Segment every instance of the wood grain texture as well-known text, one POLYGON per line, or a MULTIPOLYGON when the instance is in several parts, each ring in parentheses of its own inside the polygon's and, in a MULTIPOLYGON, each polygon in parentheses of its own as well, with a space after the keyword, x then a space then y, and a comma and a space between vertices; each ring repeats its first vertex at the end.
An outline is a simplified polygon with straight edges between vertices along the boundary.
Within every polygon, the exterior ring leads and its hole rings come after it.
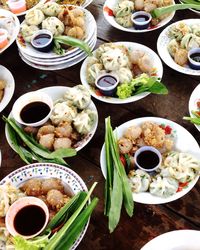
MULTIPOLYGON (((167 118, 176 122, 183 126, 200 142, 200 134, 192 124, 182 120, 183 115, 188 115, 188 104, 189 98, 193 90, 200 81, 199 77, 195 77, 181 74, 168 67, 163 62, 164 70, 163 81, 169 89, 169 94, 166 96, 150 95, 143 99, 134 103, 119 105, 106 104, 94 99, 93 100, 98 109, 99 121, 98 127, 96 133, 91 141, 84 149, 79 152, 77 156, 68 160, 71 168, 79 174, 83 179, 89 188, 95 180, 99 182, 93 194, 99 197, 99 203, 92 216, 88 230, 78 249, 83 250, 107 250, 116 249, 125 250, 129 249, 138 250, 146 243, 153 238, 161 234, 172 230, 185 229, 195 229, 200 230, 200 188, 199 181, 190 192, 179 200, 163 205, 151 205, 135 204, 135 210, 133 218, 129 218, 123 211, 121 218, 120 223, 116 230, 110 235, 108 231, 107 220, 103 214, 104 202, 104 179, 101 172, 99 160, 100 152, 104 139, 104 119, 110 115, 112 120, 113 127, 117 126, 133 118, 152 116, 167 118)), ((14 101, 21 95, 27 92, 39 89, 44 87, 60 85, 67 86, 73 86, 80 83, 80 71, 81 63, 68 69, 52 72, 38 70, 30 67, 23 62, 19 57, 16 44, 14 44, 0 56, 0 63, 9 69, 15 78, 16 86, 14 95, 10 103, 2 113, 7 116, 11 110, 14 101)), ((96 47, 105 42, 126 41, 138 42, 147 46, 157 52, 156 47, 157 38, 164 27, 155 31, 142 34, 133 34, 120 31, 110 26, 103 17, 102 8, 103 4, 103 0, 95 0, 88 8, 94 16, 97 22, 98 30, 98 41, 96 47)), ((0 148, 2 152, 3 161, 0 170, 0 179, 24 164, 15 152, 11 149, 6 141, 4 130, 4 122, 0 119, 0 148)), ((171 23, 182 19, 191 18, 199 18, 199 16, 188 10, 177 12, 171 23)))

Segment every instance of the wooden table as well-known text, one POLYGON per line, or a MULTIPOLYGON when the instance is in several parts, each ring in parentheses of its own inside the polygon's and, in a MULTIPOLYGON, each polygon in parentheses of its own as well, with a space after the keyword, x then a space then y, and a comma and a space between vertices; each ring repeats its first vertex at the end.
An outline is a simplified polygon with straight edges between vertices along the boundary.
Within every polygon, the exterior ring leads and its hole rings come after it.
MULTIPOLYGON (((139 101, 129 104, 117 105, 107 104, 94 99, 93 100, 97 107, 99 115, 99 124, 95 135, 89 144, 75 157, 68 160, 72 169, 78 173, 86 183, 89 188, 95 180, 99 183, 93 194, 99 197, 99 203, 91 219, 87 232, 78 249, 85 249, 89 250, 100 249, 130 249, 137 250, 154 237, 169 231, 181 229, 200 229, 200 187, 199 183, 186 195, 179 200, 163 205, 143 205, 136 202, 134 216, 130 219, 123 211, 119 225, 112 235, 108 232, 107 219, 103 214, 104 202, 104 179, 100 169, 99 157, 101 148, 104 141, 104 119, 110 115, 114 127, 131 119, 148 116, 153 116, 167 118, 176 122, 183 126, 200 142, 200 134, 192 124, 182 120, 183 116, 188 114, 188 103, 190 95, 199 82, 199 77, 194 77, 181 74, 171 69, 163 63, 164 71, 163 81, 169 89, 168 96, 150 95, 139 101)), ((0 63, 5 66, 12 72, 15 79, 16 86, 14 95, 10 103, 2 113, 7 116, 11 110, 14 101, 21 95, 27 92, 50 86, 62 85, 67 86, 73 86, 80 83, 79 70, 80 72, 81 63, 71 68, 53 72, 42 71, 30 67, 23 62, 19 57, 16 44, 13 44, 7 51, 0 56, 0 63)), ((96 47, 105 42, 128 41, 141 43, 151 48, 156 52, 156 45, 157 39, 162 29, 142 34, 135 34, 123 32, 111 27, 106 21, 103 16, 102 10, 103 0, 95 0, 88 8, 94 16, 97 22, 98 30, 98 41, 96 47)), ((0 119, 0 148, 2 152, 3 159, 0 171, 0 178, 2 178, 14 170, 24 165, 20 158, 9 146, 6 140, 4 132, 4 122, 0 119)), ((172 21, 174 22, 186 18, 198 18, 200 17, 196 14, 188 10, 177 12, 172 21)))

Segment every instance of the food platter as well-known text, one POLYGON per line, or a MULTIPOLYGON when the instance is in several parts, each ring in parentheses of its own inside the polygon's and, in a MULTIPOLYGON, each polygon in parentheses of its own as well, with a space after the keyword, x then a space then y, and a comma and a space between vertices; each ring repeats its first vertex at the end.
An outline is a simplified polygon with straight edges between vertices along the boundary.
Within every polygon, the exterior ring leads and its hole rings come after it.
POLYGON ((173 26, 182 23, 186 23, 184 24, 189 25, 200 24, 199 19, 186 19, 174 23, 165 28, 160 34, 157 41, 157 49, 159 54, 161 58, 164 62, 166 64, 173 69, 181 73, 189 75, 200 76, 200 71, 191 68, 190 69, 188 65, 184 66, 184 67, 177 64, 173 59, 168 50, 168 45, 171 40, 168 36, 169 31, 173 26))
POLYGON ((0 54, 6 50, 15 40, 16 39, 20 29, 20 23, 18 19, 14 14, 9 11, 1 9, 0 10, 0 25, 2 29, 3 27, 8 30, 9 36, 9 41, 7 45, 4 48, 0 49, 0 54))
MULTIPOLYGON (((67 190, 69 192, 70 192, 75 195, 76 194, 80 191, 87 191, 87 188, 83 180, 72 170, 66 167, 59 165, 51 163, 37 163, 33 164, 27 165, 16 170, 12 172, 3 179, 1 180, 0 185, 2 185, 7 182, 9 182, 14 186, 18 188, 19 187, 26 181, 33 178, 45 179, 46 178, 51 178, 53 177, 61 180, 64 186, 67 190)), ((78 245, 84 236, 86 232, 89 222, 87 224, 80 235, 74 243, 71 249, 75 249, 78 245)))
MULTIPOLYGON (((127 32, 137 33, 141 33, 153 31, 157 29, 162 27, 171 21, 175 14, 175 12, 173 12, 162 20, 156 25, 154 26, 150 26, 149 28, 141 30, 137 30, 133 27, 124 27, 116 22, 115 18, 113 14, 113 11, 119 1, 120 0, 106 0, 103 7, 103 13, 106 20, 109 24, 117 29, 127 32)), ((174 1, 173 2, 174 4, 174 1)))
POLYGON ((0 102, 0 112, 7 106, 11 99, 13 95, 15 87, 15 82, 13 76, 10 71, 6 68, 4 66, 0 65, 0 80, 4 80, 6 82, 6 86, 4 90, 4 94, 3 98, 0 102))
MULTIPOLYGON (((87 66, 89 62, 90 58, 86 58, 81 67, 80 76, 82 84, 87 88, 92 96, 99 100, 103 102, 115 104, 122 104, 137 101, 145 97, 150 93, 148 92, 144 92, 139 94, 125 99, 121 99, 114 97, 102 96, 95 92, 94 88, 91 87, 87 80, 87 66)), ((117 42, 116 45, 121 45, 125 46, 128 50, 129 51, 137 50, 142 51, 150 57, 153 63, 153 68, 155 68, 156 74, 156 78, 157 76, 160 80, 162 77, 163 73, 163 69, 162 64, 160 59, 154 51, 143 45, 137 43, 127 42, 117 42)), ((94 54, 95 55, 96 54, 96 50, 95 49, 94 54)))
POLYGON ((143 250, 160 250, 162 247, 162 250, 181 250, 185 249, 186 250, 197 250, 199 249, 200 241, 200 232, 196 230, 175 230, 177 231, 173 231, 162 234, 153 239, 140 249, 143 250))
MULTIPOLYGON (((200 15, 200 11, 198 10, 196 10, 191 8, 188 10, 190 10, 195 13, 199 15, 200 15)), ((184 3, 180 0, 178 1, 181 3, 184 3)))
MULTIPOLYGON (((118 138, 122 137, 124 131, 132 125, 139 125, 147 121, 154 122, 160 125, 163 124, 166 126, 168 126, 172 129, 174 138, 175 146, 174 144, 175 149, 182 152, 186 152, 191 154, 199 159, 199 151, 200 149, 198 144, 194 137, 184 128, 178 124, 169 120, 161 118, 151 117, 147 117, 143 118, 139 118, 131 120, 117 127, 116 132, 118 138), (187 140, 187 144, 183 142, 187 140)), ((133 198, 135 202, 146 204, 161 204, 170 202, 178 199, 182 197, 190 191, 194 186, 198 180, 199 176, 196 176, 195 179, 190 182, 187 187, 178 192, 173 195, 166 198, 162 197, 158 197, 151 194, 147 192, 135 193, 133 194, 133 198)), ((100 159, 101 169, 104 176, 105 178, 106 176, 106 167, 105 148, 105 144, 104 144, 101 151, 100 159)))
MULTIPOLYGON (((198 110, 197 109, 197 101, 199 101, 200 99, 200 83, 193 91, 190 97, 189 104, 189 112, 191 117, 195 117, 194 116, 192 113, 192 111, 198 110)), ((196 128, 200 131, 200 125, 198 125, 194 124, 196 128)))
MULTIPOLYGON (((94 0, 87 0, 83 1, 83 2, 80 6, 84 8, 88 7, 92 2, 94 0)), ((51 2, 58 2, 55 0, 41 0, 42 3, 51 2)), ((70 4, 77 5, 75 4, 70 1, 70 4)))
MULTIPOLYGON (((98 123, 98 115, 96 107, 92 101, 91 101, 88 108, 95 112, 96 114, 96 119, 94 124, 93 125, 91 130, 87 136, 82 139, 84 140, 82 140, 77 143, 76 150, 78 151, 80 150, 87 145, 94 135, 96 131, 98 123)), ((68 88, 69 87, 61 86, 58 86, 54 87, 49 87, 38 90, 41 91, 47 94, 51 97, 52 97, 53 101, 57 100, 61 98, 68 88)), ((7 125, 6 124, 5 130, 6 138, 8 143, 13 150, 15 150, 15 148, 11 141, 9 136, 8 131, 7 125)), ((10 113, 9 117, 12 117, 12 113, 10 113)))

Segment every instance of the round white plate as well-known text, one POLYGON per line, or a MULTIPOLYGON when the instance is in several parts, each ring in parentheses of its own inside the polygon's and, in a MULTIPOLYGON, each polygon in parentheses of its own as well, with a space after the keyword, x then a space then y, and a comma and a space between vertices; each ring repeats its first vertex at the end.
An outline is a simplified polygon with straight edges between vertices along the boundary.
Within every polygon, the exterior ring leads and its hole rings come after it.
MULTIPOLYGON (((79 151, 88 144, 94 135, 96 131, 98 124, 98 113, 95 105, 92 100, 89 105, 88 108, 96 112, 97 115, 96 120, 90 132, 83 140, 78 142, 77 144, 76 151, 79 151)), ((43 88, 37 91, 41 91, 47 94, 52 98, 54 102, 59 99, 62 98, 63 95, 69 87, 63 86, 56 86, 52 87, 49 87, 43 88)), ((15 151, 15 148, 10 139, 8 132, 7 125, 5 127, 5 131, 6 139, 11 148, 15 151)), ((12 111, 9 115, 10 119, 12 116, 12 111)))
POLYGON ((118 0, 106 0, 103 7, 103 13, 105 18, 111 26, 115 27, 117 29, 128 32, 137 33, 142 33, 152 31, 162 27, 168 23, 174 17, 175 13, 176 12, 173 12, 167 17, 157 24, 156 26, 150 27, 147 29, 141 30, 137 30, 133 27, 128 28, 124 27, 116 22, 116 21, 113 15, 110 15, 108 9, 113 10, 115 10, 114 9, 120 1, 118 0))
MULTIPOLYGON (((52 178, 52 177, 60 179, 65 187, 74 194, 76 194, 81 191, 88 191, 86 186, 84 182, 79 175, 78 175, 72 170, 66 167, 57 164, 49 163, 37 163, 33 164, 27 165, 26 166, 19 168, 16 170, 12 172, 3 179, 1 180, 0 185, 4 184, 4 183, 9 181, 13 186, 19 187, 26 181, 33 178, 52 178)), ((83 230, 80 235, 74 243, 71 249, 75 249, 81 241, 86 231, 89 223, 89 221, 83 230)))
POLYGON ((20 23, 18 18, 11 12, 7 10, 1 9, 0 10, 0 27, 3 28, 7 29, 10 37, 9 43, 2 49, 0 49, 0 54, 8 48, 15 40, 16 39, 20 29, 20 23))
MULTIPOLYGON (((160 125, 161 124, 167 125, 171 127, 173 132, 175 143, 175 150, 181 151, 182 152, 186 152, 190 153, 199 159, 200 157, 200 149, 198 144, 194 137, 184 128, 178 124, 169 120, 161 118, 153 117, 146 117, 142 118, 139 118, 131 120, 117 127, 117 138, 118 138, 122 137, 127 128, 128 128, 133 125, 139 125, 147 121, 154 122, 160 125)), ((135 202, 146 204, 161 204, 170 202, 176 200, 180 198, 190 191, 194 186, 198 180, 199 176, 197 176, 194 180, 189 183, 188 186, 181 191, 167 198, 163 198, 159 197, 153 195, 148 192, 136 193, 133 194, 133 198, 135 202)), ((106 176, 106 167, 105 148, 105 144, 104 144, 101 151, 100 159, 101 169, 104 176, 105 178, 106 176)))
MULTIPOLYGON (((192 8, 188 9, 195 13, 199 15, 200 15, 200 11, 199 10, 191 9, 192 8)), ((184 3, 180 0, 178 1, 181 3, 184 3)))
MULTIPOLYGON (((48 60, 36 59, 25 54, 21 51, 20 54, 26 59, 32 63, 34 63, 39 64, 43 66, 47 65, 48 66, 59 65, 65 63, 70 63, 77 60, 78 59, 84 55, 85 55, 85 52, 81 50, 79 50, 80 53, 77 54, 71 57, 65 58, 66 57, 56 59, 54 60, 48 60)), ((91 48, 94 44, 95 43, 96 45, 96 39, 97 41, 96 33, 95 35, 91 41, 87 43, 91 48)))
MULTIPOLYGON (((23 61, 30 66, 34 68, 36 68, 42 70, 59 70, 71 67, 77 64, 88 56, 87 55, 86 53, 81 54, 78 58, 75 58, 77 59, 70 62, 64 62, 64 63, 61 61, 62 62, 56 65, 43 65, 36 63, 31 62, 25 58, 22 54, 19 53, 20 56, 23 61)), ((93 44, 91 46, 91 50, 93 50, 96 44, 96 40, 97 41, 96 39, 93 44)))
POLYGON ((5 67, 1 65, 0 66, 0 80, 4 80, 6 82, 6 86, 4 90, 4 94, 3 98, 0 102, 0 112, 7 106, 11 99, 13 95, 15 87, 15 82, 13 76, 9 70, 5 67))
MULTIPOLYGON (((193 91, 190 97, 189 104, 189 112, 191 117, 195 117, 192 113, 191 111, 194 110, 192 111, 198 110, 197 105, 197 101, 200 101, 200 83, 193 91)), ((194 124, 196 128, 200 131, 200 125, 198 125, 194 124)))
MULTIPOLYGON (((86 8, 88 6, 90 5, 88 4, 91 4, 93 0, 85 0, 81 6, 81 7, 86 8)), ((56 2, 56 0, 42 0, 42 2, 46 3, 47 2, 56 2)))
POLYGON ((142 250, 175 250, 199 250, 200 248, 200 231, 194 230, 178 230, 174 231, 168 232, 156 237, 140 249, 142 250))
MULTIPOLYGON (((80 76, 82 84, 87 88, 92 96, 99 100, 107 103, 118 104, 130 103, 131 102, 137 101, 145 97, 150 94, 149 92, 145 92, 125 99, 115 98, 117 97, 100 96, 96 94, 94 90, 91 86, 87 81, 86 76, 86 71, 87 67, 88 59, 86 58, 81 67, 80 76)), ((141 44, 130 42, 118 42, 115 44, 120 44, 125 46, 130 50, 139 50, 143 51, 152 58, 152 60, 154 63, 154 68, 158 69, 157 70, 157 77, 161 79, 163 74, 163 68, 161 60, 155 52, 149 48, 141 44)), ((96 50, 92 53, 95 55, 96 50)))
MULTIPOLYGON (((23 39, 22 38, 20 32, 16 40, 17 45, 20 51, 30 56, 38 58, 44 58, 48 59, 57 58, 61 57, 61 56, 56 54, 52 51, 48 53, 42 52, 39 51, 33 48, 30 43, 26 42, 22 42, 23 39)), ((93 35, 94 35, 94 31, 96 30, 96 22, 92 14, 87 10, 81 7, 75 7, 82 10, 85 14, 85 24, 86 22, 85 29, 85 34, 86 39, 83 41, 87 42, 90 41, 93 35)), ((65 55, 61 55, 63 56, 66 56, 71 55, 71 57, 73 53, 78 51, 81 49, 77 48, 73 48, 66 51, 65 55)), ((21 26, 23 24, 22 22, 21 26)))
POLYGON ((168 32, 171 27, 181 22, 185 23, 188 25, 196 24, 200 24, 200 19, 186 19, 174 23, 165 28, 161 33, 158 38, 157 43, 157 50, 160 56, 165 63, 166 64, 173 69, 181 73, 192 75, 200 76, 200 70, 195 70, 188 67, 190 66, 184 67, 183 67, 175 63, 175 62, 169 53, 167 47, 171 39, 168 36, 168 32))

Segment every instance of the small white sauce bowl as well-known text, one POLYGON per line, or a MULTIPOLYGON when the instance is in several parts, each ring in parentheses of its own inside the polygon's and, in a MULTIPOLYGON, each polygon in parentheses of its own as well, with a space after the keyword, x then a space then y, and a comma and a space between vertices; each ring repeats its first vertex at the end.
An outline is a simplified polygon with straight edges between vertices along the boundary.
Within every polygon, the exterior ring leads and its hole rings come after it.
POLYGON ((196 70, 200 70, 200 62, 198 62, 192 59, 191 56, 192 55, 196 54, 197 53, 199 54, 200 52, 200 48, 194 48, 190 50, 189 49, 188 56, 189 64, 191 68, 196 70))
POLYGON ((106 74, 102 74, 97 77, 95 81, 95 85, 100 91, 103 95, 108 96, 113 96, 115 94, 117 86, 118 86, 119 82, 119 77, 117 75, 109 73, 104 73, 106 74), (98 83, 101 78, 106 77, 104 76, 109 76, 116 79, 116 83, 113 85, 105 87, 99 85, 98 83))
POLYGON ((41 91, 32 91, 34 92, 29 92, 19 97, 15 102, 12 109, 12 114, 15 120, 19 123, 26 126, 30 126, 35 127, 43 125, 46 121, 47 122, 50 116, 53 109, 53 101, 51 97, 45 93, 41 91), (22 120, 20 116, 20 113, 24 107, 33 102, 42 102, 48 105, 50 109, 50 111, 46 117, 39 121, 34 123, 27 123, 22 120))
POLYGON ((154 147, 150 146, 142 146, 144 147, 140 147, 135 153, 134 158, 136 166, 140 169, 147 172, 152 172, 156 170, 158 168, 159 168, 160 165, 162 161, 162 156, 159 150, 154 147), (149 151, 153 152, 158 156, 159 160, 158 164, 154 168, 148 169, 144 168, 141 166, 140 165, 137 160, 138 156, 143 152, 146 152, 144 151, 149 151))
POLYGON ((147 29, 152 19, 152 17, 150 13, 143 11, 138 11, 134 12, 131 16, 131 21, 132 21, 135 28, 136 29, 140 30, 147 29), (136 20, 135 18, 139 16, 145 16, 149 19, 148 20, 141 22, 136 20))
POLYGON ((27 236, 21 235, 22 237, 26 239, 32 238, 40 234, 45 228, 49 220, 49 211, 47 205, 40 199, 35 197, 29 196, 25 197, 20 198, 11 205, 6 215, 5 221, 6 227, 9 232, 12 236, 20 235, 20 234, 16 231, 14 225, 14 221, 15 217, 20 210, 25 207, 31 205, 35 205, 39 207, 44 211, 46 218, 43 226, 38 232, 33 235, 29 235, 27 236))

